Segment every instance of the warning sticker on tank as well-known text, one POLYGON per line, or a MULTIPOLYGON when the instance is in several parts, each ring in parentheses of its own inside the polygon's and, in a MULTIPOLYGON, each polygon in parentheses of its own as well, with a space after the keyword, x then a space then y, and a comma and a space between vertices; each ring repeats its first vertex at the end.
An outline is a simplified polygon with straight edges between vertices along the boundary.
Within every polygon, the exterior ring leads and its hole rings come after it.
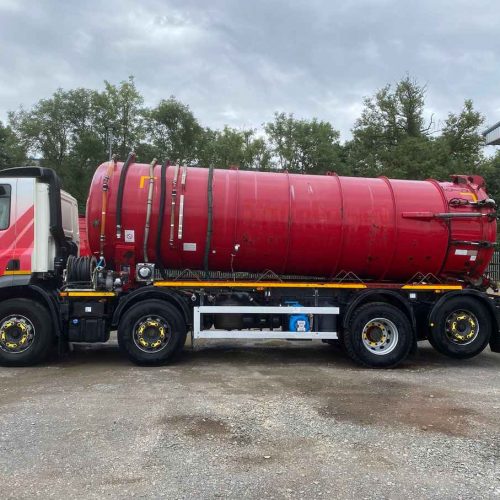
POLYGON ((470 256, 471 256, 471 260, 475 260, 476 255, 477 257, 478 251, 476 250, 456 249, 455 251, 455 255, 470 256), (472 258, 473 256, 474 258, 474 259, 472 258))
POLYGON ((125 242, 132 243, 136 242, 135 241, 135 230, 125 230, 124 233, 124 238, 125 242))
POLYGON ((197 246, 196 243, 183 243, 183 250, 186 251, 195 251, 197 250, 197 246))

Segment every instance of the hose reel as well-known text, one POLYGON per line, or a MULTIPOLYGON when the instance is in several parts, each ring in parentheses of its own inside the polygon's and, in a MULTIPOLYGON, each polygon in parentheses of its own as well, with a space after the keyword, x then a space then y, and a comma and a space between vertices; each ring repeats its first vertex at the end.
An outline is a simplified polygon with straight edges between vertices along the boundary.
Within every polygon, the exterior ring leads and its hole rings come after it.
POLYGON ((92 283, 94 273, 97 266, 97 262, 95 256, 88 256, 78 257, 70 256, 67 261, 66 278, 67 283, 92 283))

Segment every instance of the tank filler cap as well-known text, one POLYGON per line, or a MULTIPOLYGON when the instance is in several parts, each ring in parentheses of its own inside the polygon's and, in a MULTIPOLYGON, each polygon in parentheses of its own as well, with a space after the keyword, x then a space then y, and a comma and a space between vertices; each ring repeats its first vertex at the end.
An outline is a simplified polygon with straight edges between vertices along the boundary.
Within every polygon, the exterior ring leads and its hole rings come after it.
POLYGON ((137 281, 152 281, 152 280, 154 276, 154 264, 150 263, 139 263, 136 267, 136 277, 137 281))

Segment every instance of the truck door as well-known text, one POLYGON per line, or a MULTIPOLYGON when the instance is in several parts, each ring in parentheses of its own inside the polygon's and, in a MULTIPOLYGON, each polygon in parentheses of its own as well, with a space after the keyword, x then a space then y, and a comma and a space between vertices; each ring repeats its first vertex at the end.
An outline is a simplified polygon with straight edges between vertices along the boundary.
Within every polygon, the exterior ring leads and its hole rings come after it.
POLYGON ((8 286, 12 280, 11 273, 7 273, 7 269, 9 262, 13 259, 15 247, 16 233, 16 229, 15 224, 12 224, 12 200, 15 199, 16 189, 16 179, 0 179, 0 287, 8 286))
POLYGON ((0 178, 0 287, 9 286, 15 283, 19 284, 20 276, 30 276, 32 267, 31 262, 33 250, 34 232, 34 200, 33 196, 35 179, 31 178, 0 178))
POLYGON ((13 213, 15 217, 16 234, 16 238, 13 262, 11 263, 12 270, 15 275, 31 275, 33 269, 32 262, 34 251, 35 227, 35 192, 36 180, 33 178, 23 178, 19 177, 16 182, 15 205, 13 213))

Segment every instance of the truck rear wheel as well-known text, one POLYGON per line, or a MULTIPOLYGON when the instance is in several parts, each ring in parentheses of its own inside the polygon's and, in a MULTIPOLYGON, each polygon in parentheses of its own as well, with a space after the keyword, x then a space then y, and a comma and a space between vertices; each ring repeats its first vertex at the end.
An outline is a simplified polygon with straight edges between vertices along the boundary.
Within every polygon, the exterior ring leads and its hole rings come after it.
POLYGON ((344 333, 343 340, 347 352, 354 361, 367 367, 393 367, 406 359, 412 347, 413 337, 411 325, 405 314, 397 308, 387 303, 378 302, 360 306, 353 313, 347 329, 344 333))
POLYGON ((128 356, 130 360, 139 365, 161 365, 171 361, 184 345, 186 337, 186 324, 180 312, 172 305, 160 300, 149 300, 134 305, 125 313, 120 321, 118 329, 118 340, 120 347, 128 356))
POLYGON ((429 340, 432 346, 439 352, 452 358, 463 359, 474 357, 483 351, 488 344, 491 334, 491 325, 489 321, 489 314, 485 306, 472 297, 453 297, 444 303, 437 312, 434 319, 434 323, 429 332, 429 340))
POLYGON ((34 300, 20 298, 7 300, 0 304, 0 364, 4 366, 28 366, 36 364, 44 360, 47 356, 53 343, 54 335, 51 327, 52 321, 46 308, 34 300))

